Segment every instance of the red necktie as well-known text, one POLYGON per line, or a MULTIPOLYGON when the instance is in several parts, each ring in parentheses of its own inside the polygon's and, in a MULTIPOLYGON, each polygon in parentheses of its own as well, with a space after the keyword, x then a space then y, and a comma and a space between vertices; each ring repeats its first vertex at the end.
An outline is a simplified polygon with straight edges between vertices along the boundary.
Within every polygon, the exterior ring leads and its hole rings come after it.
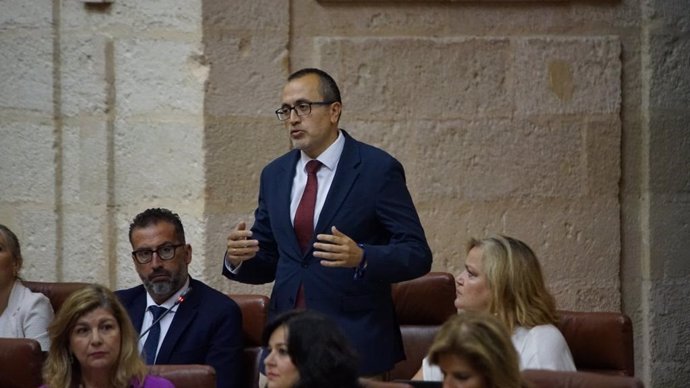
POLYGON ((317 160, 311 160, 306 164, 307 178, 307 182, 296 212, 294 220, 294 228, 302 253, 306 253, 308 249, 308 244, 312 237, 314 230, 314 211, 318 187, 317 177, 316 174, 322 164, 317 160))
MULTIPOLYGON (((308 244, 311 239, 314 232, 314 211, 318 187, 318 183, 316 174, 322 165, 318 160, 311 160, 306 164, 307 178, 307 182, 296 212, 294 220, 294 228, 299 245, 303 254, 308 250, 308 244)), ((296 297, 295 307, 302 309, 306 308, 303 285, 301 284, 298 290, 296 297)))

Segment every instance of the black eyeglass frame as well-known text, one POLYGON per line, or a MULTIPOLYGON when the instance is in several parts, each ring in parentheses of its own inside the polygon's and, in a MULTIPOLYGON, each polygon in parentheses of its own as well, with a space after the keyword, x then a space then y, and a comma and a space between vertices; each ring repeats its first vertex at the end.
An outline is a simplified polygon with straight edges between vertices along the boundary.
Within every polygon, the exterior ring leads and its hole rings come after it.
POLYGON ((142 264, 146 264, 152 261, 154 253, 158 254, 159 258, 164 261, 172 260, 176 256, 176 252, 177 248, 181 247, 186 245, 186 243, 174 244, 170 244, 166 243, 159 246, 154 249, 142 249, 136 250, 131 252, 133 257, 138 263, 142 264), (165 248, 172 248, 172 255, 167 258, 162 256, 158 251, 165 248), (141 260, 138 255, 141 253, 150 253, 150 257, 146 260, 141 260))
POLYGON ((307 116, 311 113, 312 109, 312 105, 329 105, 334 103, 338 101, 318 101, 314 102, 306 101, 298 101, 296 105, 291 106, 287 105, 287 104, 276 110, 275 113, 279 121, 285 121, 289 119, 291 114, 291 111, 294 110, 298 117, 303 117, 307 116), (305 112, 301 113, 297 107, 301 105, 305 105, 308 107, 305 112), (284 118, 280 117, 284 114, 284 118))

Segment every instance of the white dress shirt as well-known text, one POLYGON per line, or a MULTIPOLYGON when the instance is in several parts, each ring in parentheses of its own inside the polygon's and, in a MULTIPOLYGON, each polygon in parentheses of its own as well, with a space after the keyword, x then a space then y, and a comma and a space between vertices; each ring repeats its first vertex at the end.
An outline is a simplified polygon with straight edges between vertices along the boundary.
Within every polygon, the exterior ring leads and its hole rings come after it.
MULTIPOLYGON (((313 225, 316 227, 320 213, 322 209, 334 178, 340 157, 344 148, 345 140, 344 136, 341 131, 338 131, 338 136, 334 142, 320 155, 315 159, 322 163, 322 167, 317 172, 317 181, 318 183, 313 225)), ((300 159, 297 163, 290 196, 290 213, 291 221, 294 226, 294 219, 296 212, 307 182, 306 164, 311 160, 304 152, 300 152, 300 159)), ((234 268, 227 260, 224 260, 224 264, 227 270, 236 275, 243 264, 241 263, 234 268)))
MULTIPOLYGON (((318 187, 314 212, 314 218, 313 225, 316 227, 319 216, 324 204, 334 178, 339 160, 343 150, 345 139, 339 130, 337 139, 320 155, 315 159, 321 162, 322 166, 317 172, 317 177, 318 187)), ((302 151, 301 156, 296 165, 296 169, 291 191, 290 217, 293 223, 298 206, 306 186, 307 180, 306 165, 311 159, 302 151)))
MULTIPOLYGON (((149 306, 157 306, 170 309, 178 299, 181 294, 189 288, 189 277, 188 277, 183 287, 174 294, 163 303, 158 305, 147 292, 147 303, 144 317, 140 333, 148 329, 153 324, 153 313, 148 310, 149 306)), ((171 325, 174 318, 174 315, 179 307, 179 303, 175 308, 164 316, 159 322, 161 330, 160 331, 159 341, 156 350, 156 356, 165 337, 171 325)), ((150 332, 148 332, 139 339, 139 351, 141 352, 148 336, 150 332)))
MULTIPOLYGON (((576 371, 573 359, 567 344, 561 332, 554 325, 548 324, 528 328, 517 326, 511 338, 512 342, 519 356, 520 370, 531 369, 540 369, 562 371, 576 371)), ((443 381, 443 374, 438 366, 429 364, 428 356, 423 359, 422 369, 423 373, 423 379, 427 381, 443 381)))

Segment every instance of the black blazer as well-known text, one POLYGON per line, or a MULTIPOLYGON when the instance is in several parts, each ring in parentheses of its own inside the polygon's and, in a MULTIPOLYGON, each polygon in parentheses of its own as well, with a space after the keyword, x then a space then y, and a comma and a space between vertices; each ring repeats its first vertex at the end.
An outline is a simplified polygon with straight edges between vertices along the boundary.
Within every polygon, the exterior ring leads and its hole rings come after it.
MULTIPOLYGON (((190 291, 184 302, 179 305, 171 325, 163 341, 155 364, 205 364, 216 368, 217 388, 242 388, 244 368, 243 361, 243 345, 242 314, 237 304, 229 297, 199 281, 190 278, 190 291)), ((117 295, 127 310, 135 329, 140 333, 146 306, 146 291, 143 284, 129 289, 116 291, 117 295)))

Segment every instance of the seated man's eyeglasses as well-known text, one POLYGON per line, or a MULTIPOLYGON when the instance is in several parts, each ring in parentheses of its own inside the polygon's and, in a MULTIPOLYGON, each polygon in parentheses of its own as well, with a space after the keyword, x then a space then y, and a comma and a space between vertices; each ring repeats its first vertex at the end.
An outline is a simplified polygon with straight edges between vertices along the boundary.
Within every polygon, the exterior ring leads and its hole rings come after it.
POLYGON ((303 101, 297 102, 294 106, 284 105, 275 111, 276 114, 279 120, 284 121, 289 119, 292 110, 294 110, 298 117, 303 117, 308 115, 311 113, 312 105, 329 105, 334 103, 336 101, 324 101, 314 102, 303 101))
POLYGON ((154 252, 155 254, 156 252, 161 260, 171 260, 175 255, 176 249, 187 244, 183 243, 181 244, 165 244, 160 246, 155 249, 140 249, 132 252, 133 257, 141 264, 149 263, 152 260, 154 252))

